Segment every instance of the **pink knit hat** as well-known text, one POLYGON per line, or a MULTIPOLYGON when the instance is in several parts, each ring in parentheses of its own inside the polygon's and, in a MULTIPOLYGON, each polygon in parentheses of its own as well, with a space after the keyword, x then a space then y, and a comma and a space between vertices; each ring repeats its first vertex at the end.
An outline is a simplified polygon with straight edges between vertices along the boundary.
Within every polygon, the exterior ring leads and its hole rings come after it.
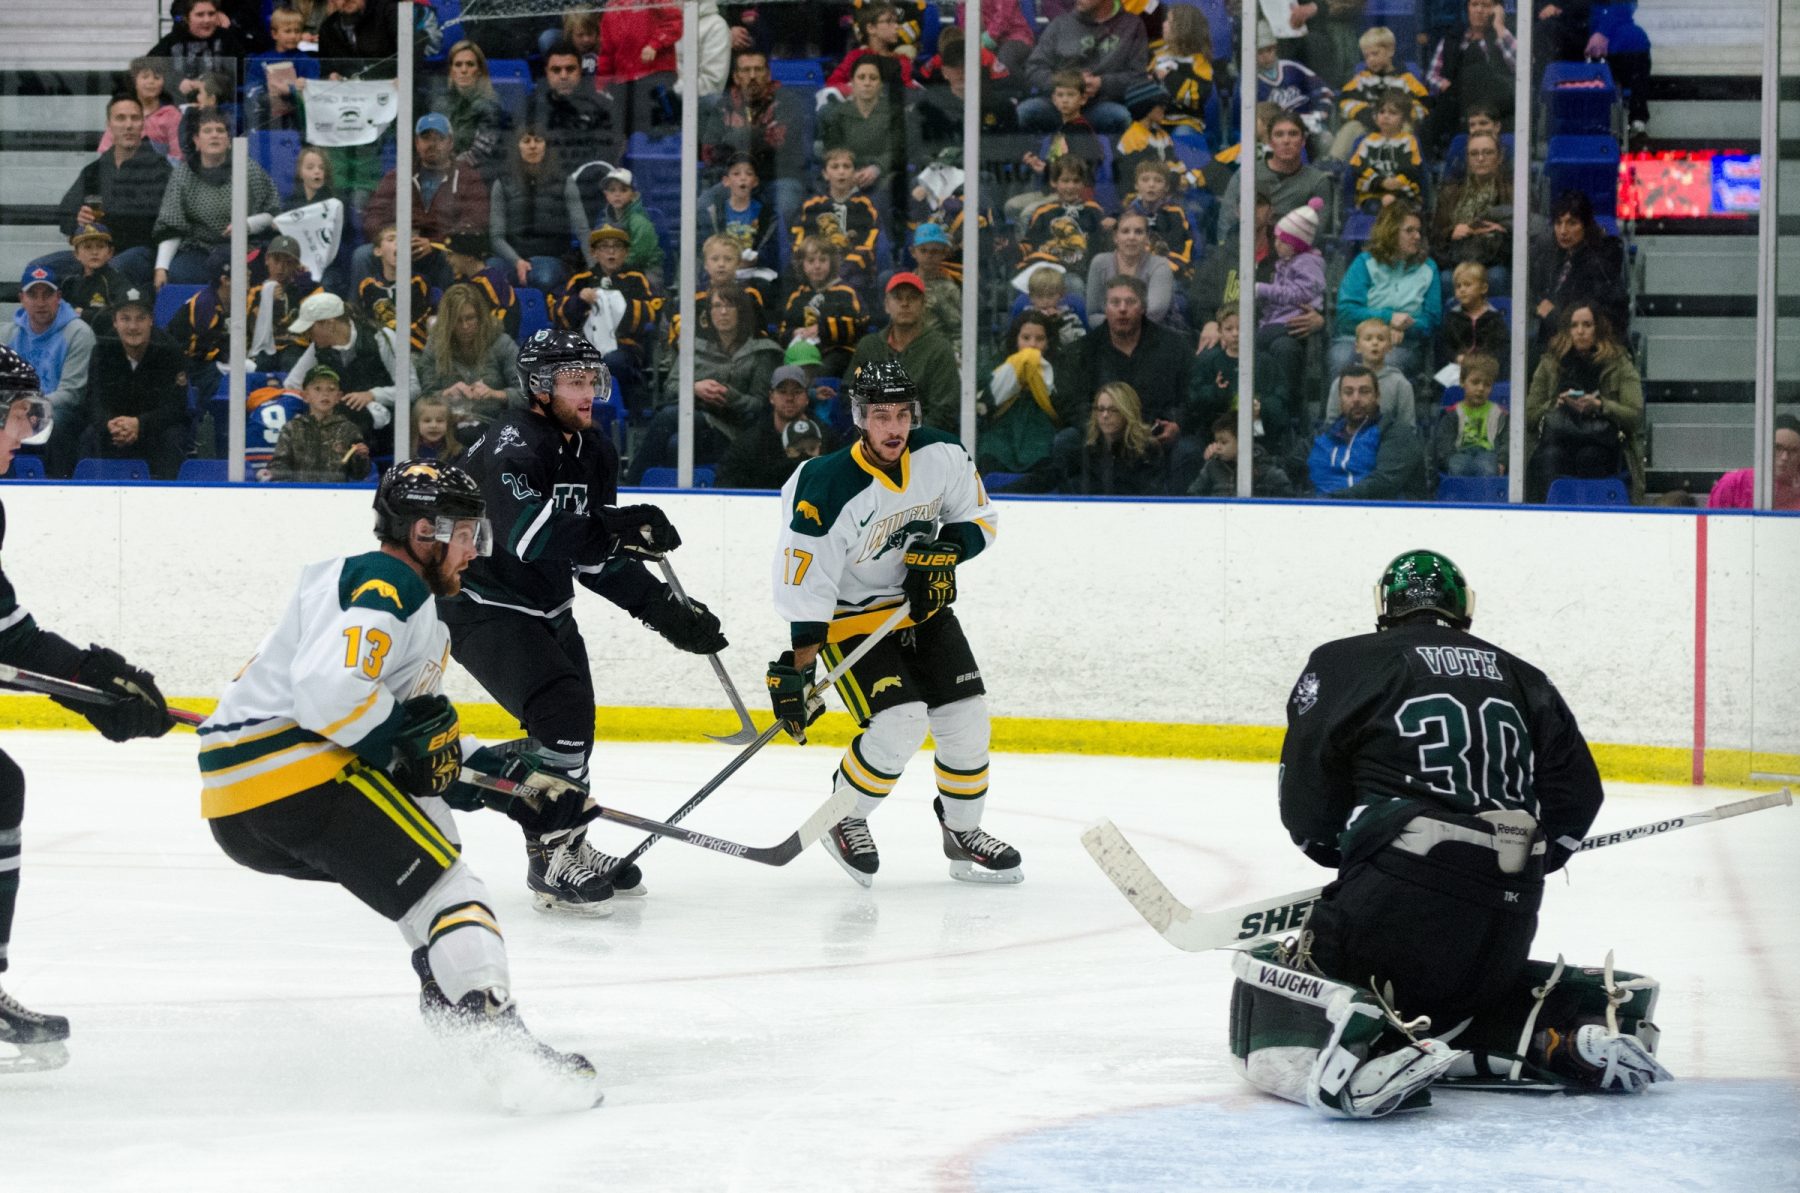
POLYGON ((1318 229, 1323 202, 1319 197, 1308 199, 1307 204, 1293 210, 1279 220, 1276 226, 1276 234, 1279 239, 1284 240, 1298 251, 1304 252, 1312 248, 1318 229))

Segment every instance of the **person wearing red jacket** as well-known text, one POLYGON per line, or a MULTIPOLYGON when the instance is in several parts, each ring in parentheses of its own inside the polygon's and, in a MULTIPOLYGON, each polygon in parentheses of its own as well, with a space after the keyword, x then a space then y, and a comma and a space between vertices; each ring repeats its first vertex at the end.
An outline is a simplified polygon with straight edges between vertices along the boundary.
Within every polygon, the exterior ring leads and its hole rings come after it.
POLYGON ((613 87, 624 92, 626 104, 626 130, 644 130, 652 122, 672 120, 675 83, 675 48, 682 35, 680 8, 670 0, 616 0, 601 13, 599 42, 596 58, 596 80, 602 88, 613 87))

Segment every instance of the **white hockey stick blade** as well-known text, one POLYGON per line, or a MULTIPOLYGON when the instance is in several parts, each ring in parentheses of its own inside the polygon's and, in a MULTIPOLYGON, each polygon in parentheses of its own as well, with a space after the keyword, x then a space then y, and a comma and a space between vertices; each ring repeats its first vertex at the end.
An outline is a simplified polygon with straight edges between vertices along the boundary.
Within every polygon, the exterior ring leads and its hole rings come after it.
POLYGON ((1094 861, 1146 921, 1171 944, 1184 951, 1199 952, 1250 942, 1274 933, 1299 929, 1322 888, 1313 888, 1208 913, 1189 907, 1176 898, 1153 872, 1110 820, 1102 820, 1084 831, 1080 839, 1094 861))

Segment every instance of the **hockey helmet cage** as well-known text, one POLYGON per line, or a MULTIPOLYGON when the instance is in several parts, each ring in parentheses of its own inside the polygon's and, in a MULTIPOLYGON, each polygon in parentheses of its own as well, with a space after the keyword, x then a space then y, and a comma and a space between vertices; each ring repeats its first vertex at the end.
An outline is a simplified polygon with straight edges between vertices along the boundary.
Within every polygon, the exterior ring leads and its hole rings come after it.
POLYGON ((485 499, 477 483, 461 468, 421 459, 415 459, 392 464, 380 480, 374 501, 377 537, 385 542, 409 543, 413 525, 420 519, 433 520, 435 540, 448 544, 455 540, 457 523, 474 522, 476 553, 484 558, 492 553, 492 531, 485 514, 485 499))
POLYGON ((10 347, 0 346, 0 425, 16 431, 21 445, 40 445, 49 440, 53 426, 54 409, 50 401, 42 395, 40 378, 31 363, 10 347))
POLYGON ((565 330, 541 329, 528 338, 520 349, 517 361, 517 372, 528 402, 535 402, 539 393, 548 396, 553 392, 555 377, 560 372, 574 370, 594 370, 596 374, 596 393, 602 401, 610 390, 611 378, 601 352, 580 333, 565 330))
POLYGON ((877 404, 910 404, 914 427, 922 423, 922 410, 917 387, 899 361, 870 361, 861 366, 848 388, 853 420, 858 429, 865 426, 867 407, 877 404))
POLYGON ((1475 595, 1457 565, 1446 556, 1431 550, 1417 549, 1399 554, 1388 564, 1375 588, 1378 628, 1389 628, 1417 614, 1429 614, 1447 621, 1459 629, 1470 628, 1475 608, 1475 595))

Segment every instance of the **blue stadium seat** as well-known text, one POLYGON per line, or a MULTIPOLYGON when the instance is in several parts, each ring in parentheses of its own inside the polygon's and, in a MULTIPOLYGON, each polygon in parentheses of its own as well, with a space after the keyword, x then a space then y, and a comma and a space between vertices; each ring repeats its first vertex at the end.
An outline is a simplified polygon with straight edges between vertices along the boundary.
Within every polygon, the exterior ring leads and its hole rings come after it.
POLYGON ((1589 197, 1597 214, 1611 216, 1615 213, 1621 152, 1618 140, 1609 134, 1599 135, 1551 135, 1543 169, 1552 200, 1570 190, 1581 191, 1589 197))
MULTIPOLYGON (((1414 0, 1367 0, 1362 23, 1371 27, 1377 25, 1385 26, 1393 32, 1403 61, 1411 47, 1415 47, 1419 26, 1418 7, 1414 0)), ((1339 81, 1327 81, 1333 85, 1339 81)))
POLYGON ((224 482, 228 480, 228 461, 223 459, 188 459, 183 462, 178 473, 177 480, 186 483, 205 483, 224 482))
MULTIPOLYGON (((678 484, 678 472, 677 468, 659 467, 645 469, 641 487, 650 488, 676 488, 678 484)), ((712 467, 697 466, 693 467, 693 489, 709 489, 715 486, 715 471, 712 467)))
MULTIPOLYGON (((1459 133, 1454 136, 1445 152, 1441 167, 1440 177, 1447 178, 1462 172, 1465 165, 1467 133, 1459 133)), ((1502 133, 1500 137, 1503 155, 1509 162, 1514 146, 1514 136, 1510 133, 1502 133)))
POLYGON ((442 44, 438 53, 430 57, 430 61, 442 61, 447 57, 449 48, 464 37, 462 22, 463 0, 434 0, 442 36, 442 44))
POLYGON ((488 60, 490 81, 503 106, 517 122, 522 120, 526 112, 532 88, 532 79, 529 62, 523 59, 506 59, 497 58, 488 60))
POLYGON ((539 330, 548 329, 551 325, 545 293, 532 287, 515 287, 520 316, 519 337, 522 341, 539 330))
POLYGON ((981 482, 989 494, 1004 492, 1022 479, 1025 474, 1009 472, 989 472, 981 475, 981 482))
POLYGON ((289 198, 294 187, 295 170, 303 147, 301 133, 289 130, 250 131, 247 136, 251 156, 267 173, 283 199, 289 198))
POLYGON ((0 480, 43 480, 46 476, 43 458, 36 456, 19 454, 14 456, 10 469, 0 480))
POLYGON ((1558 477, 1551 481, 1546 502, 1553 505, 1592 506, 1629 506, 1631 502, 1626 484, 1619 476, 1594 479, 1558 477))
POLYGON ((157 294, 154 310, 154 323, 157 328, 166 328, 175 316, 189 299, 207 287, 197 285, 181 285, 165 284, 157 294))
POLYGON ((1488 503, 1505 504, 1508 497, 1508 480, 1505 476, 1485 477, 1466 477, 1443 474, 1438 479, 1437 499, 1444 502, 1465 503, 1488 503))
MULTIPOLYGON (((1505 381, 1496 381, 1490 393, 1490 401, 1503 409, 1508 409, 1510 405, 1510 384, 1505 381)), ((1462 400, 1463 390, 1461 386, 1450 386, 1445 388, 1441 398, 1442 407, 1447 408, 1462 400)))
POLYGON ((769 61, 770 72, 774 80, 784 86, 810 94, 816 92, 823 84, 827 73, 822 60, 809 58, 776 58, 769 61))
POLYGON ((1609 66, 1604 61, 1562 62, 1550 62, 1544 69, 1539 91, 1547 114, 1546 129, 1549 135, 1609 135, 1613 128, 1613 112, 1621 97, 1609 66))
POLYGON ((84 458, 77 462, 72 479, 96 481, 138 481, 150 479, 148 463, 141 459, 116 459, 84 458))

